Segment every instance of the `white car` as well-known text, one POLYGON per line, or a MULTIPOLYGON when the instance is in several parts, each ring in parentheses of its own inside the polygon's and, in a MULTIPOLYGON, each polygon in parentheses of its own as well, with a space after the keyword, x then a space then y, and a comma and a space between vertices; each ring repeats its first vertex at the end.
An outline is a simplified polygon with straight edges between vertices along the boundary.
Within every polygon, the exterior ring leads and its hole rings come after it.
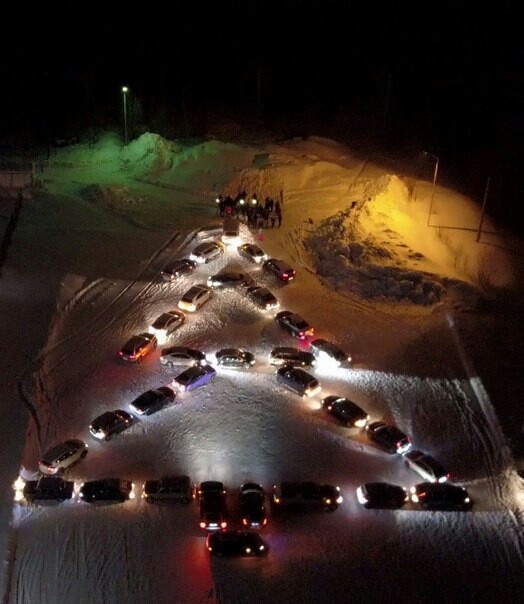
POLYGON ((195 312, 209 300, 212 296, 212 289, 204 284, 198 284, 191 287, 182 297, 178 303, 180 309, 190 312, 195 312))
POLYGON ((407 452, 403 456, 406 466, 412 469, 426 481, 432 483, 441 483, 445 482, 450 478, 450 474, 444 469, 438 461, 431 456, 415 449, 407 452))
POLYGON ((39 469, 43 474, 50 475, 56 474, 64 470, 86 456, 88 452, 88 445, 82 441, 77 439, 71 439, 54 447, 45 454, 39 462, 39 469))
POLYGON ((243 257, 250 261, 255 263, 260 264, 268 259, 267 254, 258 246, 254 244, 249 243, 245 243, 237 247, 238 254, 243 257))
POLYGON ((351 364, 351 356, 348 355, 336 345, 324 339, 316 339, 311 342, 311 350, 319 362, 320 364, 327 365, 338 366, 351 364))
POLYGON ((155 334, 160 341, 164 341, 178 328, 184 323, 185 317, 182 312, 175 310, 171 310, 159 316, 153 323, 149 329, 149 332, 155 334))
POLYGON ((201 264, 208 263, 217 258, 221 256, 224 252, 224 245, 221 243, 211 241, 213 242, 206 242, 199 245, 193 250, 189 257, 189 259, 201 264))

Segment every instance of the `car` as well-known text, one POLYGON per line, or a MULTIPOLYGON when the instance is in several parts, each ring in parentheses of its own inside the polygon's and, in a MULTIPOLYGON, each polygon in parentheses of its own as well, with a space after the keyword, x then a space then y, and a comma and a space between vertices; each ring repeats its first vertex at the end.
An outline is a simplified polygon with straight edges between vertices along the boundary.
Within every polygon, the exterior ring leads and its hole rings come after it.
POLYGON ((246 287, 251 287, 255 285, 254 280, 248 274, 236 271, 225 270, 207 278, 207 286, 214 289, 223 288, 236 288, 241 286, 246 287))
POLYGON ((219 236, 223 234, 223 222, 218 222, 216 223, 212 223, 208 225, 202 227, 197 230, 194 237, 198 240, 202 240, 219 236))
POLYGON ((224 252, 224 245, 218 242, 210 241, 212 242, 205 242, 198 245, 190 254, 189 259, 194 261, 199 264, 208 263, 219 258, 224 252))
POLYGON ((311 351, 315 356, 320 364, 325 365, 331 365, 338 366, 351 364, 352 360, 351 356, 347 355, 343 350, 336 345, 324 339, 319 338, 314 340, 310 343, 311 351))
POLYGON ((265 492, 261 485, 254 483, 245 483, 240 486, 240 501, 242 522, 245 527, 252 528, 261 528, 267 524, 267 517, 265 505, 265 492))
POLYGON ((317 394, 322 389, 317 379, 301 369, 292 365, 284 365, 276 371, 277 381, 289 389, 295 392, 301 396, 311 397, 317 394))
POLYGON ((314 356, 311 352, 301 350, 291 347, 274 347, 269 355, 269 363, 274 366, 290 365, 294 367, 307 368, 312 367, 316 365, 316 360, 314 356))
POLYGON ((190 312, 195 312, 211 299, 212 295, 212 289, 203 284, 198 284, 193 286, 183 294, 182 298, 179 300, 178 305, 180 309, 190 312))
POLYGON ((272 502, 276 507, 281 509, 286 507, 303 509, 312 511, 321 509, 332 512, 337 509, 343 500, 339 487, 320 483, 304 481, 305 482, 284 482, 274 485, 272 502))
POLYGON ((247 369, 251 367, 255 364, 255 358, 252 353, 242 349, 232 348, 225 348, 216 352, 217 365, 225 368, 242 369, 247 369))
POLYGON ((154 503, 160 501, 174 501, 186 504, 190 503, 195 497, 195 485, 187 475, 180 476, 167 476, 157 480, 150 480, 143 483, 142 496, 148 503, 154 503))
POLYGON ((424 480, 433 483, 437 482, 440 483, 446 482, 450 478, 450 474, 443 467, 438 461, 431 456, 417 449, 413 449, 405 453, 403 457, 405 461, 406 466, 410 468, 420 475, 424 480))
POLYGON ((190 274, 194 271, 197 265, 195 261, 188 259, 181 259, 168 264, 161 271, 161 276, 164 281, 168 282, 172 282, 185 275, 190 274))
POLYGON ((259 264, 263 263, 264 261, 268 259, 267 254, 257 245, 249 243, 245 243, 237 247, 237 251, 239 255, 251 262, 259 264))
POLYGON ((322 408, 327 412, 334 416, 338 421, 348 427, 364 428, 369 420, 370 416, 359 406, 348 398, 342 397, 336 395, 332 395, 323 399, 322 404, 322 408))
POLYGON ((174 331, 184 324, 185 316, 182 312, 176 310, 172 310, 161 314, 155 321, 154 321, 149 330, 152 333, 159 339, 165 341, 168 337, 172 335, 174 331))
POLYGON ((366 433, 369 439, 391 454, 404 454, 412 448, 412 444, 410 438, 394 425, 390 425, 380 421, 370 423, 366 427, 366 433))
POLYGON ((248 297, 255 305, 264 310, 271 310, 275 309, 279 307, 279 302, 272 293, 267 288, 259 286, 255 286, 246 288, 246 293, 248 297))
POLYGON ((206 539, 206 546, 210 554, 218 556, 244 556, 248 557, 259 556, 264 556, 268 554, 269 549, 267 544, 258 533, 236 530, 227 530, 213 533, 209 533, 206 539))
POLYGON ((357 499, 365 508, 372 509, 401 509, 409 499, 407 492, 403 487, 388 483, 382 482, 370 482, 362 485, 357 488, 357 499))
POLYGON ((160 358, 160 363, 165 366, 169 367, 180 366, 191 367, 197 365, 202 365, 207 363, 206 355, 199 350, 183 346, 174 346, 172 347, 164 348, 161 353, 160 358))
POLYGON ((280 311, 275 316, 275 320, 283 329, 287 331, 293 336, 303 341, 314 334, 314 328, 309 325, 299 314, 288 311, 280 311))
POLYGON ((110 440, 112 436, 125 430, 133 424, 134 420, 132 415, 123 410, 118 409, 113 411, 108 411, 97 417, 91 424, 89 428, 92 435, 97 439, 110 440))
POLYGON ((433 510, 448 510, 467 511, 472 509, 473 503, 466 489, 457 485, 453 485, 448 483, 440 483, 424 482, 411 487, 410 492, 412 501, 419 504, 422 509, 433 510))
POLYGON ((29 504, 34 503, 45 503, 51 501, 63 501, 71 499, 73 496, 75 486, 73 481, 66 481, 56 476, 43 476, 37 480, 25 481, 19 478, 15 483, 15 501, 19 502, 24 501, 29 504))
POLYGON ((144 332, 129 339, 119 352, 119 357, 123 360, 129 362, 140 363, 145 356, 157 348, 158 342, 157 337, 153 334, 144 332))
POLYGON ((240 241, 240 223, 237 219, 230 217, 226 217, 223 223, 223 233, 221 237, 222 242, 227 245, 238 245, 240 241))
POLYGON ((198 491, 200 500, 200 521, 199 526, 204 529, 214 531, 227 528, 228 523, 227 521, 226 492, 222 483, 218 481, 204 481, 200 486, 198 491))
POLYGON ((122 503, 130 499, 135 499, 135 485, 131 481, 114 478, 103 479, 85 482, 81 485, 79 493, 79 498, 88 503, 107 502, 117 502, 122 503))
POLYGON ((135 414, 140 416, 145 415, 151 415, 162 409, 171 402, 175 401, 176 393, 170 388, 166 386, 162 386, 156 389, 151 389, 145 392, 131 402, 129 406, 131 411, 135 414))
POLYGON ((190 367, 173 379, 172 383, 173 387, 177 388, 181 391, 184 392, 198 388, 207 384, 214 380, 216 376, 216 370, 210 365, 197 366, 190 367))
POLYGON ((288 282, 294 279, 296 275, 295 269, 289 265, 286 261, 279 259, 271 258, 264 261, 262 265, 263 270, 272 274, 276 276, 278 280, 284 282, 288 282))
POLYGON ((63 471, 85 457, 88 452, 88 445, 84 442, 78 439, 69 439, 62 443, 55 446, 45 453, 39 462, 39 469, 42 474, 49 475, 54 475, 63 471))

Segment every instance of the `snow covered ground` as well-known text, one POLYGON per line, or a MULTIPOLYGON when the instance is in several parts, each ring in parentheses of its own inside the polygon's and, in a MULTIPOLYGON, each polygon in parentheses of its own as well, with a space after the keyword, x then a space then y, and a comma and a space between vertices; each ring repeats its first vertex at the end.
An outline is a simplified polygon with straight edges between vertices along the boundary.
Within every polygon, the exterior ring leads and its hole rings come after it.
MULTIPOLYGON (((485 388, 457 329, 460 308, 478 304, 479 261, 493 285, 512 285, 523 267, 496 248, 486 261, 470 232, 447 232, 426 226, 431 183, 419 181, 407 187, 401 179, 359 158, 337 143, 315 138, 256 148, 212 141, 187 148, 146 134, 123 150, 111 136, 92 149, 79 146, 58 151, 42 175, 47 191, 25 203, 3 272, 1 297, 6 365, 1 389, 11 440, 4 448, 2 521, 4 545, 11 513, 10 561, 5 574, 6 602, 209 602, 211 588, 226 603, 369 601, 517 601, 523 586, 522 485, 485 388), (316 372, 323 392, 307 402, 279 387, 265 359, 272 346, 295 344, 272 320, 235 291, 216 292, 212 300, 179 329, 172 341, 196 346, 209 354, 225 346, 242 346, 256 353, 257 365, 245 374, 222 370, 211 386, 180 396, 179 403, 139 422, 110 442, 94 442, 87 429, 91 420, 104 411, 123 407, 148 388, 168 384, 176 373, 160 367, 158 350, 137 367, 120 364, 115 353, 130 336, 146 329, 159 314, 175 306, 184 290, 227 265, 247 270, 276 293, 282 308, 299 312, 315 326, 318 336, 333 340, 353 355, 355 368, 316 372), (336 513, 271 518, 266 534, 272 553, 266 560, 208 560, 196 507, 150 506, 141 500, 99 508, 76 502, 38 509, 14 505, 9 487, 21 463, 28 474, 35 471, 41 452, 70 436, 87 440, 91 452, 69 474, 78 481, 114 476, 140 482, 169 473, 188 473, 194 481, 223 480, 228 488, 228 502, 238 523, 236 488, 251 479, 269 489, 280 479, 310 479, 340 485, 345 501, 336 513), (364 481, 385 480, 408 487, 420 480, 397 458, 381 452, 360 435, 339 426, 317 408, 323 395, 345 394, 366 408, 374 419, 388 418, 411 435, 416 446, 436 456, 477 501, 473 513, 422 512, 409 506, 398 512, 369 512, 358 505, 354 489, 364 481), (194 228, 215 219, 213 191, 235 194, 243 189, 276 198, 284 191, 283 227, 264 231, 262 245, 270 255, 287 258, 298 270, 297 280, 283 287, 228 249, 224 257, 171 286, 159 280, 159 271, 168 260, 185 256, 195 245, 194 228), (34 414, 26 434, 22 403, 34 414)), ((434 219, 464 221, 475 209, 451 191, 436 190, 434 219)), ((254 241, 256 235, 243 226, 242 237, 254 241)))

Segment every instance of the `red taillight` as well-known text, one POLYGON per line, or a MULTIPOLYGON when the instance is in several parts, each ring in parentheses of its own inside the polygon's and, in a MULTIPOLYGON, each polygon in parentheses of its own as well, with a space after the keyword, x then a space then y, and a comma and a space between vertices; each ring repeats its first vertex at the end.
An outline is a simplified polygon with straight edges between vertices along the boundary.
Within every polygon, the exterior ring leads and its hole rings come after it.
POLYGON ((242 523, 243 521, 243 525, 247 526, 248 522, 246 518, 243 518, 242 523))
POLYGON ((223 521, 225 522, 222 522, 220 525, 222 529, 223 527, 223 529, 227 527, 227 522, 223 521))
POLYGON ((282 273, 282 278, 284 279, 288 279, 289 277, 290 276, 286 273, 284 273, 283 275, 282 273))
POLYGON ((206 523, 204 522, 200 522, 200 526, 199 524, 200 528, 201 528, 205 529, 206 527, 206 523))
POLYGON ((262 525, 265 526, 267 523, 267 518, 264 518, 262 525))
POLYGON ((396 447, 397 449, 401 447, 402 446, 402 442, 400 441, 399 440, 396 444, 396 447))
POLYGON ((131 359, 135 359, 136 357, 136 355, 130 355, 129 359, 130 358, 131 359))
POLYGON ((119 356, 123 356, 123 352, 121 350, 119 353, 119 356))

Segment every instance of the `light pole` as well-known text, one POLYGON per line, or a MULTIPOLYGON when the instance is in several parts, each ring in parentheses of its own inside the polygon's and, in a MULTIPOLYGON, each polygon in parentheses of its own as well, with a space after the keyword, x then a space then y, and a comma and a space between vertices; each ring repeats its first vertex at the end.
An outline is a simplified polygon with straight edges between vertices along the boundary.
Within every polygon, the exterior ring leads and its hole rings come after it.
POLYGON ((430 226, 431 215, 434 196, 435 187, 438 173, 439 158, 435 155, 426 151, 422 151, 424 155, 432 157, 435 161, 435 166, 433 180, 428 217, 427 226, 430 226))
POLYGON ((128 90, 129 90, 127 86, 123 86, 122 88, 123 100, 123 104, 124 126, 124 138, 125 144, 126 146, 128 141, 127 124, 127 96, 128 90))

